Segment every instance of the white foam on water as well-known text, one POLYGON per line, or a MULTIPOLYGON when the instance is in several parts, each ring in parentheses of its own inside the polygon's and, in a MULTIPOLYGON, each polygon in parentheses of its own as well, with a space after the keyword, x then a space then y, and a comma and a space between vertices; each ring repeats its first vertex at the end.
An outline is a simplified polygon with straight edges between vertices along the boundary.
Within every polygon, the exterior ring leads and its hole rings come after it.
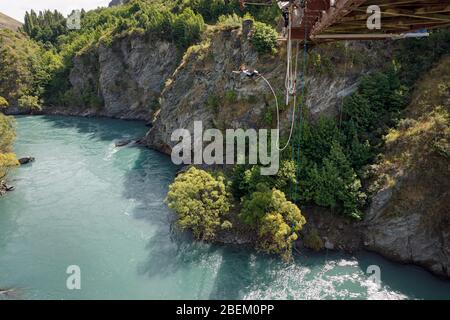
POLYGON ((110 161, 116 152, 117 153, 119 150, 120 149, 116 147, 114 143, 113 143, 109 145, 106 153, 104 157, 103 158, 104 161, 110 161))
POLYGON ((284 300, 288 299, 303 300, 344 299, 368 299, 391 300, 399 300, 408 299, 408 297, 400 293, 395 291, 384 285, 379 286, 365 275, 359 267, 359 262, 355 259, 329 260, 317 269, 311 269, 308 267, 297 264, 293 264, 287 267, 274 271, 273 278, 274 280, 264 286, 255 286, 245 295, 244 299, 279 299, 284 300))

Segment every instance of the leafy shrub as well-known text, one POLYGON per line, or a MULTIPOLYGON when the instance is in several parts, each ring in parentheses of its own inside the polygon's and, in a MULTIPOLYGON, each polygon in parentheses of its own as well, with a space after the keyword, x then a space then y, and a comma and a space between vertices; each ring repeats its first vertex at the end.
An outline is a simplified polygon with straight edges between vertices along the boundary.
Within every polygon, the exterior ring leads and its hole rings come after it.
POLYGON ((9 105, 8 101, 4 98, 0 96, 0 109, 6 109, 9 105))
POLYGON ((217 24, 222 27, 227 28, 237 28, 242 26, 243 19, 235 13, 228 15, 223 15, 219 17, 217 24))
POLYGON ((24 95, 18 99, 18 104, 20 108, 33 110, 35 111, 39 111, 42 109, 42 105, 40 100, 39 97, 35 96, 24 95))
POLYGON ((187 172, 180 174, 170 186, 166 201, 169 207, 174 210, 178 217, 177 224, 180 229, 190 229, 196 238, 207 241, 214 239, 217 231, 221 228, 231 228, 230 222, 224 219, 231 207, 229 195, 226 189, 225 181, 222 176, 214 177, 209 173, 205 171, 191 167, 187 172))
POLYGON ((45 44, 48 43, 54 46, 57 42, 57 38, 62 35, 67 33, 68 31, 66 24, 66 19, 60 12, 56 11, 45 10, 37 14, 32 9, 30 12, 26 12, 24 20, 24 24, 22 30, 30 36, 30 38, 45 44))
POLYGON ((271 26, 261 22, 254 22, 254 32, 252 42, 257 51, 261 54, 267 54, 265 53, 274 54, 276 51, 277 41, 278 35, 277 31, 271 26))
POLYGON ((238 96, 236 91, 234 90, 229 90, 225 92, 224 97, 225 102, 229 104, 235 104, 238 100, 238 96))
POLYGON ((8 171, 11 167, 18 166, 19 164, 15 154, 13 153, 0 153, 0 182, 1 184, 2 180, 6 178, 8 171))
POLYGON ((307 233, 303 240, 304 246, 315 251, 319 251, 323 249, 324 247, 324 243, 322 239, 319 235, 317 229, 313 228, 310 232, 307 233))
POLYGON ((12 145, 15 139, 15 122, 14 118, 6 116, 0 113, 0 180, 4 179, 7 173, 8 168, 14 166, 18 165, 17 160, 15 156, 12 152, 12 145))
POLYGON ((297 240, 299 231, 301 230, 306 221, 298 207, 287 199, 284 193, 274 188, 271 190, 261 184, 256 191, 243 201, 243 207, 240 216, 245 222, 256 228, 259 239, 258 245, 261 250, 270 253, 280 254, 286 260, 290 259, 292 252, 292 246, 295 240, 297 240))
POLYGON ((12 150, 12 145, 15 139, 15 121, 13 117, 9 117, 4 115, 0 112, 0 153, 10 153, 12 150))
POLYGON ((233 195, 238 199, 244 196, 252 193, 257 190, 258 187, 261 183, 269 188, 276 188, 287 193, 290 186, 296 183, 296 166, 294 160, 281 160, 279 170, 276 175, 268 176, 264 176, 260 174, 261 167, 256 165, 254 166, 248 166, 238 165, 234 166, 231 175, 232 187, 233 195))
POLYGON ((396 53, 396 58, 400 67, 400 75, 402 83, 410 87, 428 70, 444 55, 450 53, 450 28, 441 29, 431 30, 429 38, 417 39, 404 39, 398 42, 400 43, 399 49, 396 53))
POLYGON ((173 26, 173 33, 176 39, 178 45, 182 48, 187 48, 191 44, 199 40, 202 32, 205 28, 205 25, 202 16, 196 14, 189 8, 185 10, 175 18, 173 26))
MULTIPOLYGON (((211 23, 220 22, 220 17, 225 16, 238 16, 251 15, 257 20, 275 26, 280 16, 280 13, 277 5, 275 2, 270 6, 247 6, 243 11, 240 7, 239 0, 184 0, 181 4, 181 9, 190 8, 195 12, 201 14, 206 22, 211 23)), ((174 10, 180 7, 180 6, 177 2, 174 6, 174 10)))

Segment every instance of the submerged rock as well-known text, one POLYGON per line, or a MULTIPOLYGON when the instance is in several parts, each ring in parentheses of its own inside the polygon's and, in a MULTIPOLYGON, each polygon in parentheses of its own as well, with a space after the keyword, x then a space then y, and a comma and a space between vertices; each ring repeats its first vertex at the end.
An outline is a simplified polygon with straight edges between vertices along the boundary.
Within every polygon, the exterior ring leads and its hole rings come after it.
POLYGON ((117 147, 122 147, 127 145, 131 143, 131 140, 122 140, 115 143, 116 148, 117 147))
POLYGON ((35 158, 30 156, 22 158, 21 158, 17 161, 22 165, 27 164, 35 161, 35 158))

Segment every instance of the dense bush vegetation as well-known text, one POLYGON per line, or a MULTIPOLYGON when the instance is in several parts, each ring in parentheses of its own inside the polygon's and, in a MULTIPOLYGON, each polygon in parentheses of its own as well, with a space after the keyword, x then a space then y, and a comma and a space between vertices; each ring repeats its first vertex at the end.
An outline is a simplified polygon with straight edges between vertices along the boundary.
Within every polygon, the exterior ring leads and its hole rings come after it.
POLYGON ((260 166, 255 166, 235 165, 230 174, 230 179, 232 182, 232 190, 233 194, 237 199, 241 199, 242 197, 252 193, 257 190, 258 185, 263 184, 270 189, 272 188, 276 188, 286 193, 288 193, 292 185, 296 183, 296 168, 294 160, 282 160, 277 174, 272 176, 264 176, 260 174, 260 166))
POLYGON ((265 184, 259 184, 256 191, 252 193, 247 197, 243 199, 243 207, 240 216, 244 221, 255 229, 258 235, 258 247, 265 252, 279 254, 287 261, 291 256, 293 243, 298 237, 298 233, 306 222, 305 218, 303 217, 299 208, 294 204, 287 200, 284 193, 274 188, 270 190, 265 184))
POLYGON ((314 204, 325 207, 358 219, 362 216, 361 210, 366 202, 367 197, 362 188, 361 180, 365 174, 365 167, 372 162, 382 146, 382 137, 397 120, 402 109, 406 104, 406 89, 400 84, 398 72, 393 67, 384 73, 377 73, 364 77, 357 92, 348 97, 344 101, 342 118, 341 122, 333 118, 320 118, 314 125, 305 120, 300 133, 294 139, 294 145, 298 145, 300 151, 298 167, 298 186, 292 196, 297 201, 304 204, 314 204))
POLYGON ((32 10, 26 13, 22 30, 30 36, 30 38, 47 45, 55 45, 59 36, 67 33, 66 19, 62 14, 57 11, 52 11, 46 10, 37 14, 32 10))
POLYGON ((269 25, 265 24, 261 22, 255 21, 254 26, 254 32, 252 42, 258 52, 262 54, 269 53, 275 54, 276 48, 278 35, 277 31, 269 25))
POLYGON ((12 145, 14 141, 15 137, 15 122, 12 117, 8 117, 4 115, 0 111, 0 184, 2 183, 3 179, 5 179, 7 172, 10 167, 18 165, 17 159, 12 151, 12 145))
POLYGON ((208 241, 213 239, 219 229, 231 227, 231 223, 225 219, 230 209, 231 204, 225 181, 222 176, 215 177, 209 173, 205 171, 191 167, 187 172, 180 174, 170 186, 166 201, 169 207, 174 210, 178 217, 177 222, 178 227, 183 230, 186 229, 192 230, 195 238, 208 241))
POLYGON ((0 112, 2 109, 6 109, 9 105, 8 101, 4 98, 0 96, 0 112))
MULTIPOLYGON (((252 169, 250 173, 247 169, 235 174, 235 178, 243 173, 254 176, 248 178, 251 185, 255 184, 252 192, 243 197, 241 201, 242 209, 238 216, 241 222, 249 226, 249 228, 258 237, 258 248, 268 253, 279 254, 287 261, 291 256, 293 243, 298 237, 298 233, 306 222, 298 207, 287 199, 283 192, 275 188, 269 188, 270 184, 287 185, 294 175, 291 162, 286 162, 283 169, 284 173, 280 173, 279 178, 271 177, 266 180, 252 169), (287 172, 288 176, 284 176, 287 172), (284 180, 283 184, 280 180, 284 180)), ((219 230, 233 228, 232 223, 225 219, 231 207, 233 200, 227 190, 228 186, 227 179, 220 175, 216 177, 205 171, 191 167, 187 172, 180 174, 170 186, 166 201, 169 207, 174 210, 177 215, 177 224, 182 230, 186 229, 191 230, 196 238, 203 240, 214 240, 219 230)), ((245 167, 236 167, 240 169, 245 167)))
POLYGON ((61 66, 61 62, 59 58, 53 50, 46 50, 22 34, 2 29, 0 32, 0 95, 6 99, 10 106, 31 107, 40 107, 40 101, 48 84, 51 80, 54 72, 61 66))
POLYGON ((402 83, 409 87, 413 86, 419 78, 435 64, 439 59, 442 56, 450 53, 450 28, 432 30, 430 36, 424 39, 409 39, 401 40, 400 45, 400 49, 396 56, 396 59, 399 64, 402 83))
POLYGON ((278 7, 275 2, 272 6, 248 6, 242 10, 240 7, 238 0, 185 0, 177 1, 173 1, 173 5, 180 3, 179 7, 184 8, 189 7, 197 13, 201 14, 206 22, 211 23, 215 23, 219 20, 220 16, 228 15, 232 15, 234 14, 242 17, 247 14, 252 15, 257 20, 268 24, 274 26, 281 15, 280 14, 278 7))

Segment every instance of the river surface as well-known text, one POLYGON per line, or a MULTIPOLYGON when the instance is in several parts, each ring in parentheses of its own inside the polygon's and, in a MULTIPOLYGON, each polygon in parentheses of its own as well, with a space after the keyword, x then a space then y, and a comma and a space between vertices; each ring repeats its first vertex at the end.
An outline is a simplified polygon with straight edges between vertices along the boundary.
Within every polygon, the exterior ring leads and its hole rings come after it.
POLYGON ((305 253, 296 256, 294 263, 286 264, 276 258, 254 252, 244 248, 203 244, 170 235, 170 213, 163 202, 167 188, 177 169, 168 157, 148 149, 130 146, 116 149, 115 141, 142 137, 146 130, 144 123, 103 119, 36 116, 17 118, 18 132, 16 151, 19 156, 33 155, 36 159, 34 163, 14 170, 10 177, 17 190, 0 199, 0 288, 17 288, 11 298, 26 299, 308 299, 450 299, 450 282, 440 280, 420 268, 392 263, 376 255, 365 253, 354 256, 339 254, 317 254, 305 253), (81 269, 81 290, 67 289, 67 268, 74 265, 81 269), (381 285, 374 282, 366 270, 373 264, 381 269, 381 285))

